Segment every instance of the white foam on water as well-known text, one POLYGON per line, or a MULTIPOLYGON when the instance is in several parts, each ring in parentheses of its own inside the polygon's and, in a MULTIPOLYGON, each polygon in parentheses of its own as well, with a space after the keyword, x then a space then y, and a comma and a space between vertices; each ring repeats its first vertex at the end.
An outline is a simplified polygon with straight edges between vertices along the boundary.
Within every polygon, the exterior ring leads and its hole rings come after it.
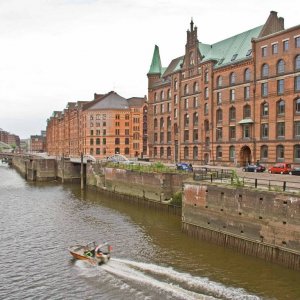
POLYGON ((222 284, 212 281, 205 277, 197 277, 191 275, 191 274, 179 272, 170 267, 164 267, 153 264, 138 262, 122 259, 113 258, 112 261, 114 263, 118 263, 120 268, 123 265, 130 268, 130 270, 136 270, 143 274, 143 272, 148 272, 151 274, 162 276, 167 278, 173 281, 173 284, 182 285, 189 290, 199 290, 205 294, 209 294, 215 297, 225 299, 233 299, 237 300, 239 299, 256 300, 261 299, 257 296, 249 294, 244 290, 240 288, 227 287, 222 284))
POLYGON ((137 290, 122 280, 122 278, 117 277, 113 274, 108 273, 108 272, 101 267, 93 265, 92 265, 88 262, 80 260, 76 260, 75 262, 75 266, 78 267, 79 271, 80 271, 79 275, 83 277, 89 279, 90 278, 101 280, 101 284, 106 283, 118 290, 120 290, 128 293, 131 295, 133 295, 134 299, 139 300, 139 299, 144 300, 151 300, 151 297, 149 298, 140 291, 137 290))
POLYGON ((141 286, 145 286, 154 288, 157 293, 163 294, 167 294, 173 298, 189 300, 201 299, 202 300, 215 299, 214 297, 208 296, 184 289, 176 284, 162 281, 143 273, 143 272, 134 268, 128 264, 121 260, 114 260, 109 263, 101 266, 105 270, 111 274, 113 274, 126 280, 127 282, 130 281, 141 284, 141 286))
MULTIPOLYGON (((140 285, 143 289, 145 285, 149 291, 154 290, 155 294, 167 295, 176 299, 195 300, 195 299, 208 300, 214 299, 247 300, 257 300, 261 299, 257 296, 249 294, 243 289, 239 288, 228 287, 222 284, 212 281, 205 277, 192 276, 191 274, 176 271, 170 267, 164 267, 153 264, 133 261, 124 259, 112 258, 108 263, 100 266, 94 266, 82 261, 77 261, 76 264, 80 269, 83 276, 88 277, 102 276, 107 281, 117 288, 122 289, 135 294, 141 292, 140 288, 135 285, 140 285)), ((149 298, 145 296, 145 298, 151 299, 151 295, 149 298)))

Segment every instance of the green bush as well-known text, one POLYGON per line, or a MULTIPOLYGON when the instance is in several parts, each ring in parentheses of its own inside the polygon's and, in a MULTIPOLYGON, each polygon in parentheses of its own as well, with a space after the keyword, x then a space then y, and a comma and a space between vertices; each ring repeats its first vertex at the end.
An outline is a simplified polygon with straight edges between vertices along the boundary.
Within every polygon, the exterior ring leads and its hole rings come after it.
POLYGON ((182 204, 182 192, 176 192, 173 196, 171 202, 170 200, 170 204, 178 206, 180 206, 181 208, 182 204))
POLYGON ((238 173, 234 170, 232 170, 231 184, 238 187, 243 186, 244 186, 244 183, 243 182, 237 174, 238 173))

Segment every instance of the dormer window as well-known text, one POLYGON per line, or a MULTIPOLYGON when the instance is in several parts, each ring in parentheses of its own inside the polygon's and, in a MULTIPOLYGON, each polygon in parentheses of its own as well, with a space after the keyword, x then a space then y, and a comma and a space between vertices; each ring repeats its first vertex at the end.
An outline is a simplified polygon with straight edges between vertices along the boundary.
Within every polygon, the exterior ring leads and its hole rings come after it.
POLYGON ((223 57, 219 62, 218 64, 221 65, 223 63, 224 59, 223 57))
POLYGON ((252 49, 249 49, 246 54, 246 56, 250 56, 252 53, 252 49))
POLYGON ((231 61, 233 61, 237 58, 238 54, 234 54, 231 59, 231 61))

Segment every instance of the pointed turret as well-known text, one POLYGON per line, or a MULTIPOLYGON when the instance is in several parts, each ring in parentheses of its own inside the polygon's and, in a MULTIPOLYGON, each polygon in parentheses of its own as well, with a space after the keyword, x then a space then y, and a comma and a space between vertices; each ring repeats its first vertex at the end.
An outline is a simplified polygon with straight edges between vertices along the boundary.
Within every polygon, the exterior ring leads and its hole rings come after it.
POLYGON ((159 52, 159 48, 156 44, 155 47, 154 51, 151 65, 149 70, 148 75, 157 74, 161 74, 162 69, 160 56, 159 52))

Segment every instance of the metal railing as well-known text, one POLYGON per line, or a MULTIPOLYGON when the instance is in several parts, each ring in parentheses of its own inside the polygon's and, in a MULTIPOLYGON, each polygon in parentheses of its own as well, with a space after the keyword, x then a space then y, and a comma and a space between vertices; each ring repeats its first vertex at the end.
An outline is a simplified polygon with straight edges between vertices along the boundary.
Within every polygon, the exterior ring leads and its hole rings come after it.
POLYGON ((230 185, 237 187, 242 187, 277 192, 281 192, 300 193, 300 182, 295 181, 283 180, 270 179, 258 178, 252 178, 244 176, 238 176, 233 170, 223 169, 218 169, 202 168, 198 170, 194 170, 194 175, 193 177, 195 181, 206 181, 212 183, 220 183, 230 185))
POLYGON ((204 181, 217 182, 215 181, 221 182, 226 179, 227 180, 231 178, 233 173, 232 170, 225 169, 209 168, 208 168, 204 167, 206 168, 196 169, 194 171, 194 175, 193 177, 195 181, 204 181))

